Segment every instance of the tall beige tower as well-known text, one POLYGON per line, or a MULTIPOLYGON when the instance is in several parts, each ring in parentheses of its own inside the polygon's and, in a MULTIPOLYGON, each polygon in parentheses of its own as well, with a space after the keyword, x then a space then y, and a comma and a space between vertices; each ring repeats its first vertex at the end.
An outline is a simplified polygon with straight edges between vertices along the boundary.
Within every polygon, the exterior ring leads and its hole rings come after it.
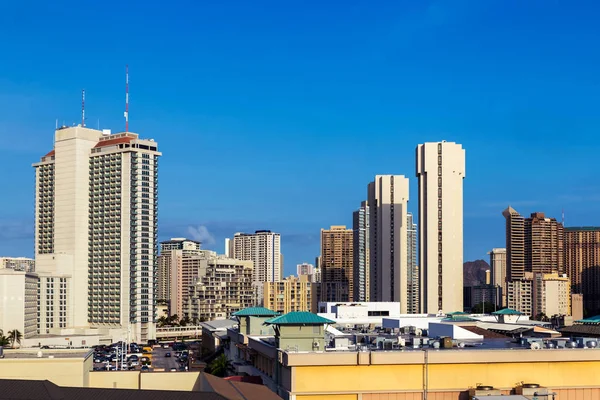
POLYGON ((240 260, 248 260, 254 262, 253 278, 253 284, 255 292, 255 304, 260 305, 263 301, 263 282, 280 282, 282 273, 282 260, 280 234, 272 232, 268 230, 258 230, 254 234, 240 233, 236 233, 229 245, 230 253, 230 257, 240 260))
POLYGON ((35 239, 37 272, 71 276, 67 310, 71 328, 90 327, 112 329, 122 329, 130 340, 144 341, 155 338, 154 302, 155 276, 154 261, 157 255, 157 204, 158 193, 157 180, 159 151, 154 140, 143 140, 133 133, 112 134, 82 127, 57 129, 55 136, 55 148, 34 165, 36 169, 36 224, 35 239))
POLYGON ((416 171, 419 187, 419 245, 421 282, 421 307, 423 312, 432 313, 458 311, 463 311, 463 180, 466 174, 465 161, 465 151, 460 144, 444 141, 435 143, 418 144, 416 151, 416 171))
POLYGON ((353 264, 353 231, 345 226, 331 226, 330 229, 321 229, 321 267, 322 271, 321 276, 321 301, 332 302, 344 302, 353 301, 353 297, 354 293, 353 288, 354 283, 353 264))
POLYGON ((408 216, 407 205, 409 198, 409 179, 402 175, 377 175, 374 180, 368 186, 370 258, 370 300, 381 302, 400 302, 400 313, 409 313, 409 300, 408 257, 409 253, 407 231, 408 216))
POLYGON ((494 248, 488 253, 490 256, 490 260, 492 284, 495 286, 499 286, 502 288, 501 299, 501 306, 506 308, 507 280, 507 252, 505 248, 494 248))

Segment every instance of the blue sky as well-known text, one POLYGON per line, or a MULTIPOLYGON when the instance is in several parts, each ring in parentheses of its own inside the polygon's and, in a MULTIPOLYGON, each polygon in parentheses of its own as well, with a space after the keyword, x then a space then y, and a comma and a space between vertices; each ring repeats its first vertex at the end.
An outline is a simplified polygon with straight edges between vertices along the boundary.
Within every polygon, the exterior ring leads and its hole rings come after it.
POLYGON ((30 165, 52 148, 55 120, 69 124, 80 121, 80 90, 85 88, 88 126, 124 130, 124 65, 130 64, 130 130, 157 140, 163 153, 160 169, 160 238, 191 236, 203 238, 206 247, 222 251, 222 240, 237 231, 268 229, 281 232, 286 274, 292 273, 297 263, 314 260, 319 251, 319 230, 330 225, 351 224, 351 213, 366 196, 366 186, 375 174, 406 174, 411 180, 410 210, 417 211, 414 151, 419 142, 445 140, 462 143, 468 152, 465 190, 465 260, 484 258, 491 247, 504 247, 504 221, 500 213, 509 203, 524 215, 537 210, 559 218, 564 207, 567 225, 600 224, 600 187, 596 162, 599 149, 600 101, 599 5, 594 2, 490 0, 406 1, 257 1, 151 2, 106 0, 102 2, 61 1, 4 3, 0 19, 0 208, 0 255, 33 255, 33 216, 34 172, 30 165))

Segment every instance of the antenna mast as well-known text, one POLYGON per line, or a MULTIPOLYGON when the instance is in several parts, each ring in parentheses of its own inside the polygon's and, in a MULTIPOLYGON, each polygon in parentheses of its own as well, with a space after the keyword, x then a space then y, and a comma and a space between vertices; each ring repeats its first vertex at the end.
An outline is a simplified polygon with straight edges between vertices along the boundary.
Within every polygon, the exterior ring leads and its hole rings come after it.
POLYGON ((564 207, 562 210, 562 224, 564 228, 565 218, 564 207))
POLYGON ((81 126, 84 127, 85 127, 85 91, 83 88, 82 93, 82 119, 81 126))
POLYGON ((129 86, 128 69, 128 65, 126 65, 126 100, 124 118, 125 116, 126 127, 125 132, 128 132, 128 117, 129 97, 129 86))

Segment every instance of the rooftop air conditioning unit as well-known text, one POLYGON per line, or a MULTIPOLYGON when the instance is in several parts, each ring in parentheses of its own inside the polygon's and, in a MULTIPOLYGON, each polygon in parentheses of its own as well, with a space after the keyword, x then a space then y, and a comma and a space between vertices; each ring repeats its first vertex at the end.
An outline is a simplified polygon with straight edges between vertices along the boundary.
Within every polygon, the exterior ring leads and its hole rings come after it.
POLYGON ((493 386, 479 385, 474 388, 469 389, 469 393, 470 397, 494 396, 498 396, 502 395, 502 394, 501 390, 495 389, 493 386))
POLYGON ((542 387, 538 384, 534 383, 523 383, 522 385, 515 388, 515 395, 521 395, 528 398, 528 399, 532 399, 539 396, 546 397, 550 394, 548 388, 542 387))

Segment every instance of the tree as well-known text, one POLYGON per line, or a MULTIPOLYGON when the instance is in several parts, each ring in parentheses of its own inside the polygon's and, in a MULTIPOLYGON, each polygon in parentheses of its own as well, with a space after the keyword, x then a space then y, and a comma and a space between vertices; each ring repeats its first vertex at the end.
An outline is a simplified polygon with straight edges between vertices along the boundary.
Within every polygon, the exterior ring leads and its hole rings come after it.
POLYGON ((23 336, 21 332, 16 329, 15 330, 9 331, 8 334, 8 339, 10 342, 12 347, 14 348, 16 343, 20 346, 23 336))
POLYGON ((210 363, 209 368, 211 374, 219 377, 225 377, 229 368, 231 367, 231 363, 225 354, 220 354, 214 361, 210 363))
POLYGON ((497 306, 493 303, 489 302, 485 301, 487 302, 477 304, 472 307, 471 309, 471 313, 476 314, 489 313, 493 312, 502 308, 497 306))
POLYGON ((0 329, 0 346, 5 346, 9 345, 10 342, 9 342, 8 338, 4 336, 4 333, 2 329, 0 329))
POLYGON ((162 316, 157 319, 157 323, 159 327, 164 327, 167 323, 167 318, 166 316, 162 316))
POLYGON ((191 321, 189 317, 188 316, 184 316, 179 322, 180 327, 181 326, 185 326, 191 323, 191 321))

